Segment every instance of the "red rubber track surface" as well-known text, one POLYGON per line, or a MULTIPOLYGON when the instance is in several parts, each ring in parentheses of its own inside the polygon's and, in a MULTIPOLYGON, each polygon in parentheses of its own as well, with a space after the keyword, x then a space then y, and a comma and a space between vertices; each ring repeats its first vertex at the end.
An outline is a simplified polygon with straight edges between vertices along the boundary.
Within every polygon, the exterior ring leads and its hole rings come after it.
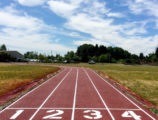
POLYGON ((52 78, 48 80, 36 88, 29 92, 0 112, 0 120, 158 120, 158 117, 145 108, 141 105, 120 91, 104 79, 102 78, 93 71, 89 69, 72 67, 65 67, 64 71, 60 73, 52 78))

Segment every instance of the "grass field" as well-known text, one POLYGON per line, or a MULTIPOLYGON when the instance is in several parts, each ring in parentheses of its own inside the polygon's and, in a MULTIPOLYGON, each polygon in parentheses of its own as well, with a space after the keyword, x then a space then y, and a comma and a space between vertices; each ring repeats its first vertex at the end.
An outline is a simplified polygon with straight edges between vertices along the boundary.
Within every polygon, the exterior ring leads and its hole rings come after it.
POLYGON ((95 70, 98 70, 109 76, 115 80, 116 81, 127 87, 141 97, 149 101, 153 104, 158 107, 158 66, 132 65, 113 64, 97 64, 93 65, 85 64, 66 64, 68 65, 79 66, 91 68, 95 70))
POLYGON ((40 78, 41 78, 50 73, 52 73, 58 70, 59 68, 47 66, 24 65, 14 65, 0 64, 0 96, 12 90, 16 89, 16 88, 24 85, 40 78))

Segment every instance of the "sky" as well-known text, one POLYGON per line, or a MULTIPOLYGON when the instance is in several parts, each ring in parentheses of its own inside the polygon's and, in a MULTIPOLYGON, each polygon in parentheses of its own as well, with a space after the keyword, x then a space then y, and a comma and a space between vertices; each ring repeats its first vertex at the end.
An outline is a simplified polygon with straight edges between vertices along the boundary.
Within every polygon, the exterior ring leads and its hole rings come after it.
POLYGON ((146 55, 155 51, 155 49, 158 45, 158 0, 0 0, 0 45, 5 43, 9 50, 17 50, 22 53, 24 53, 27 51, 35 51, 40 53, 51 54, 59 54, 64 55, 68 51, 72 50, 75 51, 79 45, 86 43, 96 45, 94 44, 117 47, 121 47, 126 50, 132 53, 138 54, 142 52, 146 55))

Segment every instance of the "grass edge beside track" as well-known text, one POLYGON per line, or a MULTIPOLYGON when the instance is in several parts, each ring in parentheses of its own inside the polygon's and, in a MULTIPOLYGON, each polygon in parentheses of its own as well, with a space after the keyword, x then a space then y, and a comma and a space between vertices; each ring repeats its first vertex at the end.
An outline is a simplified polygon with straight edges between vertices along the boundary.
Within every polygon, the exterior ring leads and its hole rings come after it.
MULTIPOLYGON (((153 105, 155 107, 151 107, 144 103, 142 103, 142 101, 137 98, 135 97, 137 96, 132 95, 132 94, 121 87, 122 86, 125 86, 121 84, 121 86, 119 84, 121 83, 117 84, 116 84, 117 82, 118 83, 115 79, 110 77, 109 75, 105 74, 101 71, 92 69, 93 68, 87 68, 93 70, 104 79, 106 80, 115 87, 123 92, 128 96, 138 103, 140 104, 151 111, 153 113, 158 116, 158 111, 157 107, 153 105), (114 80, 116 82, 116 83, 115 82, 114 84, 114 80), (112 80, 113 81, 110 80, 111 78, 112 80)), ((128 87, 127 89, 131 91, 128 87)), ((139 95, 138 97, 140 97, 139 95)))
POLYGON ((31 92, 31 91, 39 86, 44 83, 51 78, 55 76, 63 71, 62 67, 61 69, 58 70, 52 73, 49 77, 50 78, 48 78, 43 79, 42 77, 42 79, 38 84, 33 86, 33 87, 26 89, 22 91, 17 95, 13 98, 12 98, 8 101, 0 106, 0 112, 10 105, 17 101, 19 99, 23 96, 29 92, 31 92))

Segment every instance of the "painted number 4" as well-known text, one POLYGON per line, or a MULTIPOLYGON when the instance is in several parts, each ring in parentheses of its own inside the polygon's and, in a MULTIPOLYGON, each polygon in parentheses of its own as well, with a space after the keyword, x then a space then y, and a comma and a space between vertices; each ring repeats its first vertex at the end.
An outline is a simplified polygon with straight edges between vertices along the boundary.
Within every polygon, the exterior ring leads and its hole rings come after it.
POLYGON ((85 113, 89 113, 91 115, 84 115, 84 118, 91 119, 98 119, 102 118, 101 112, 96 110, 87 110, 83 112, 85 113))
POLYGON ((136 120, 141 120, 141 116, 136 115, 133 111, 125 111, 122 115, 122 117, 127 118, 134 118, 136 120))

